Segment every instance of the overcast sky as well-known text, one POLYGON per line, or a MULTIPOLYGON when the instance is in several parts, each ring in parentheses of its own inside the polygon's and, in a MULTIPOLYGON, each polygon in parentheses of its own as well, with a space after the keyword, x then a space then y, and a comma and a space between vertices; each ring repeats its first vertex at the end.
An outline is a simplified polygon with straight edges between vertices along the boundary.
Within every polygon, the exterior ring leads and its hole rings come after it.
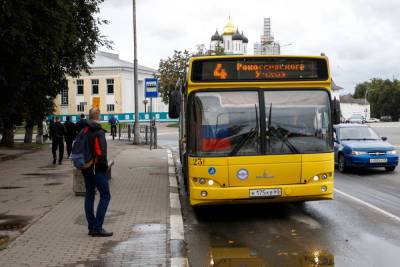
MULTIPOLYGON (((194 51, 197 44, 205 44, 208 48, 210 39, 216 28, 221 32, 230 15, 235 25, 249 38, 249 53, 253 54, 253 43, 258 41, 262 33, 264 17, 270 17, 272 30, 275 40, 284 46, 281 50, 282 54, 309 55, 319 55, 322 51, 329 57, 332 75, 337 84, 345 88, 344 93, 353 92, 356 84, 375 77, 400 79, 400 0, 394 0, 250 0, 242 1, 230 0, 136 0, 137 7, 138 56, 139 64, 150 67, 157 68, 160 59, 170 56, 174 50, 186 50, 194 51)), ((132 0, 106 0, 101 6, 100 18, 110 20, 110 25, 101 27, 102 33, 115 43, 113 53, 118 53, 122 59, 133 61, 132 0)))

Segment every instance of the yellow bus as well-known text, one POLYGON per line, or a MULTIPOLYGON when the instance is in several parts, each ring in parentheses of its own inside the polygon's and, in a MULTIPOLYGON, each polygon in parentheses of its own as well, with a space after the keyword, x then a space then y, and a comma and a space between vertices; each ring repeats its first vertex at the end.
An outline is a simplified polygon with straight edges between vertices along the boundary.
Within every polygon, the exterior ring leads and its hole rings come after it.
POLYGON ((328 59, 324 56, 221 56, 193 57, 189 61, 186 77, 169 96, 169 118, 180 118, 180 128, 179 147, 185 186, 192 206, 224 203, 269 202, 323 200, 333 199, 334 180, 333 129, 334 110, 336 106, 331 99, 331 91, 332 83, 329 70, 328 59))

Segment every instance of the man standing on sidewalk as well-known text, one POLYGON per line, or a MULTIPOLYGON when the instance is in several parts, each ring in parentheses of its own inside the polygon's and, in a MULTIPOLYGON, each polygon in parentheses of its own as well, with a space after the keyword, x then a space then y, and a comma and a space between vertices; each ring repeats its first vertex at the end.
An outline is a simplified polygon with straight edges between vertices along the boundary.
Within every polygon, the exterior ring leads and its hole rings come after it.
POLYGON ((61 118, 57 117, 56 116, 55 121, 53 128, 52 138, 52 146, 53 164, 56 164, 57 160, 57 150, 59 150, 59 155, 58 162, 60 166, 62 163, 64 152, 64 137, 66 132, 65 128, 63 124, 61 124, 60 119, 61 118))
POLYGON ((89 120, 87 128, 84 128, 87 132, 89 140, 89 146, 93 149, 92 153, 94 161, 93 165, 87 169, 82 170, 85 180, 86 193, 85 198, 85 212, 88 223, 89 235, 93 236, 102 237, 112 236, 113 232, 108 232, 103 228, 103 224, 107 209, 111 198, 109 188, 107 172, 108 167, 107 154, 107 143, 105 137, 105 133, 100 124, 100 110, 97 108, 92 108, 89 113, 89 120), (100 194, 100 200, 97 207, 96 216, 94 215, 94 211, 95 189, 97 188, 100 194))
POLYGON ((66 131, 65 140, 67 148, 67 153, 68 157, 70 156, 72 148, 72 144, 76 136, 76 127, 75 125, 71 120, 70 116, 66 116, 66 121, 64 124, 66 131))

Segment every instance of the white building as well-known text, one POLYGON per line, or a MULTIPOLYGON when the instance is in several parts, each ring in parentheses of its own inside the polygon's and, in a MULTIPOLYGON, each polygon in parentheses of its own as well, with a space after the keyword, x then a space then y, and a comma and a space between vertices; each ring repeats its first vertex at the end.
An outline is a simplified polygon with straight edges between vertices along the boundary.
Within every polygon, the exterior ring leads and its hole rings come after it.
POLYGON ((246 54, 247 52, 248 38, 244 35, 243 30, 241 34, 237 27, 233 23, 229 16, 229 20, 224 29, 221 35, 219 34, 218 29, 211 38, 210 51, 214 51, 218 50, 218 47, 223 48, 225 54, 246 54))
POLYGON ((340 103, 341 115, 344 120, 348 120, 352 115, 360 115, 365 119, 370 119, 370 106, 369 102, 365 99, 355 99, 350 95, 343 95, 341 96, 340 97, 340 103))
MULTIPOLYGON (((81 113, 88 113, 89 109, 94 106, 99 107, 102 115, 115 114, 124 119, 129 120, 133 119, 133 113, 135 109, 134 100, 134 86, 133 63, 126 61, 120 59, 118 54, 103 52, 97 52, 94 63, 90 65, 90 74, 83 72, 76 78, 68 77, 68 87, 55 99, 56 115, 72 115, 73 119, 81 113)), ((138 93, 139 110, 140 116, 144 118, 145 106, 143 102, 145 99, 145 93, 144 82, 145 78, 153 78, 156 70, 151 68, 139 65, 138 68, 138 93)), ((153 112, 164 113, 168 112, 168 107, 162 102, 160 97, 153 99, 153 112)), ((149 104, 147 104, 147 111, 148 113, 149 104)))
POLYGON ((271 22, 270 18, 264 18, 264 23, 263 34, 260 38, 260 42, 258 42, 254 43, 254 54, 257 55, 272 55, 276 54, 276 55, 280 54, 280 44, 274 41, 274 37, 271 33, 271 22))

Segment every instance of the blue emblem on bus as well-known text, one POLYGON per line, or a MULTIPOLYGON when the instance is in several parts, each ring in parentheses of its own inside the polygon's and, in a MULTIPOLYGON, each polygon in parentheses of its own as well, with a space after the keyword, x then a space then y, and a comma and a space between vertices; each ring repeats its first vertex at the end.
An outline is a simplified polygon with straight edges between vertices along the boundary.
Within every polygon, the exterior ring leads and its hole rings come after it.
POLYGON ((214 167, 210 167, 208 170, 208 172, 210 175, 214 175, 216 173, 216 169, 214 167))

